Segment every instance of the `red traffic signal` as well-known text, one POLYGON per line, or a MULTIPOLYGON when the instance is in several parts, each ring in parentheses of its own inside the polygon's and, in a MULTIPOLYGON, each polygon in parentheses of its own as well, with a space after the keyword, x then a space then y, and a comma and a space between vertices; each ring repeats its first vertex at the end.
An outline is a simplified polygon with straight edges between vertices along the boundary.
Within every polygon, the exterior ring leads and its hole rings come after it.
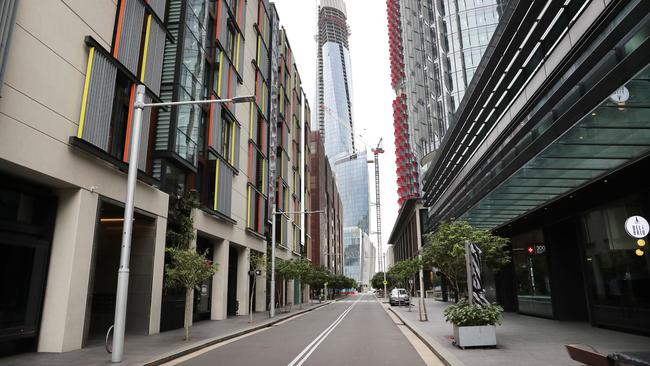
POLYGON ((528 254, 531 255, 535 254, 535 250, 533 246, 528 246, 527 249, 528 254))

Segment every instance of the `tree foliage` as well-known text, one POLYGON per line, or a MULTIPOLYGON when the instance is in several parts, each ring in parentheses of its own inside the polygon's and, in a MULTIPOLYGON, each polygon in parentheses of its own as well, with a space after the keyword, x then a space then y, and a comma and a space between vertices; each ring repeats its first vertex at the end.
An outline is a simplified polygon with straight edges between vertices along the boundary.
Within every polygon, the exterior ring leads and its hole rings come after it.
POLYGON ((395 284, 407 288, 409 284, 409 280, 413 279, 418 273, 422 265, 421 261, 417 258, 408 259, 396 262, 389 270, 388 273, 391 278, 394 279, 395 284))
POLYGON ((195 196, 195 192, 191 191, 183 193, 179 192, 175 195, 170 196, 168 219, 166 238, 166 246, 168 247, 185 249, 189 248, 191 243, 195 236, 192 215, 192 210, 199 206, 195 196))
MULTIPOLYGON (((383 289, 384 283, 383 285, 384 277, 384 272, 377 272, 373 277, 371 280, 371 286, 376 289, 383 289)), ((387 288, 391 288, 395 285, 395 281, 391 276, 390 272, 386 273, 387 288)))
POLYGON ((308 273, 304 277, 305 283, 309 284, 313 290, 318 290, 324 288, 324 284, 331 280, 332 275, 329 270, 322 266, 318 267, 312 267, 308 273))
POLYGON ((503 266, 510 262, 510 257, 506 250, 509 240, 492 234, 490 231, 478 229, 473 227, 465 221, 458 220, 443 223, 432 233, 425 235, 425 245, 422 251, 423 262, 436 268, 440 273, 446 277, 452 289, 460 293, 466 288, 467 282, 465 250, 465 241, 474 242, 482 251, 481 258, 483 265, 495 271, 499 271, 503 266))
POLYGON ((205 280, 213 276, 217 269, 217 265, 212 263, 206 256, 207 252, 202 254, 197 252, 193 249, 166 248, 166 252, 170 254, 171 259, 171 263, 165 266, 165 271, 167 275, 165 279, 165 286, 168 288, 194 289, 201 285, 205 280))

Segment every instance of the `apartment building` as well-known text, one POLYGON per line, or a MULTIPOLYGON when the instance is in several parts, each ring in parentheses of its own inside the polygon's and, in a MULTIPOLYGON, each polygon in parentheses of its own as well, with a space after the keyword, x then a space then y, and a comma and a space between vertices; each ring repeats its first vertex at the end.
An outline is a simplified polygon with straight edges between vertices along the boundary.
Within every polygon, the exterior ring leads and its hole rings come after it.
POLYGON ((312 252, 311 260, 314 266, 322 266, 339 275, 343 274, 343 205, 338 190, 336 178, 325 152, 322 135, 317 131, 312 131, 309 133, 311 169, 309 180, 312 207, 320 209, 322 213, 311 216, 312 252))
MULTIPOLYGON (((252 252, 266 253, 270 234, 270 196, 284 212, 277 256, 286 259, 309 255, 309 228, 300 212, 309 209, 309 188, 301 182, 309 170, 304 132, 309 130, 309 108, 284 30, 280 29, 277 11, 268 1, 104 0, 71 3, 12 0, 4 3, 0 18, 0 76, 0 248, 3 254, 0 263, 3 323, 0 327, 0 355, 27 351, 62 352, 81 348, 90 341, 104 337, 113 320, 124 204, 135 85, 146 85, 146 102, 228 98, 253 95, 254 102, 213 104, 145 109, 140 140, 139 174, 136 191, 127 315, 127 334, 151 334, 181 326, 183 300, 163 290, 166 236, 170 196, 195 190, 201 206, 193 212, 197 249, 210 254, 220 269, 195 295, 194 321, 247 314, 250 296, 249 257, 252 252)), ((261 275, 253 299, 256 312, 267 309, 269 291, 261 275)), ((301 302, 300 284, 280 283, 285 289, 283 301, 301 302)))

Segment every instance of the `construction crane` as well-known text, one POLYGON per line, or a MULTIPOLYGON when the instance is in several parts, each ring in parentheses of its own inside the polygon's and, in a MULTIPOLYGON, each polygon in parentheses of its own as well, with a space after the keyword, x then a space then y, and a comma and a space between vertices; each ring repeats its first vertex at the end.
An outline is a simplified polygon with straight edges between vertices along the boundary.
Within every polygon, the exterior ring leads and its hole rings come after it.
POLYGON ((378 257, 379 263, 379 270, 384 273, 384 296, 386 296, 386 280, 385 261, 383 257, 382 241, 381 232, 381 212, 380 193, 379 170, 379 154, 383 154, 385 152, 382 146, 383 138, 380 138, 379 142, 375 148, 371 149, 374 155, 375 175, 375 186, 376 200, 375 204, 376 208, 377 228, 378 257))

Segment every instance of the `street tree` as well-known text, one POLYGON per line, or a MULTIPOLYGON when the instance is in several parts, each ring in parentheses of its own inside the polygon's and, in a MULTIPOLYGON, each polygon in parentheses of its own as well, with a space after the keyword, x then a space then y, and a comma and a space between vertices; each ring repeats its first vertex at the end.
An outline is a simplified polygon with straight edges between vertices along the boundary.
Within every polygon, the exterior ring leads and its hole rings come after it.
MULTIPOLYGON (((409 289, 409 294, 413 295, 414 278, 418 273, 422 266, 422 261, 418 258, 409 259, 396 262, 389 270, 388 272, 392 278, 394 278, 395 282, 400 285, 409 289)), ((409 312, 411 309, 411 301, 409 301, 409 312)))
POLYGON ((465 242, 469 241, 476 244, 482 251, 481 258, 482 264, 496 272, 511 261, 506 249, 509 240, 492 234, 490 231, 475 228, 465 221, 455 220, 440 224, 435 231, 424 236, 425 245, 422 251, 422 259, 425 265, 433 267, 446 278, 452 290, 459 294, 463 293, 467 286, 466 260, 465 253, 465 242))
POLYGON ((165 276, 164 281, 165 288, 185 293, 184 319, 185 339, 189 341, 189 330, 192 314, 192 293, 206 280, 213 276, 217 269, 217 265, 207 258, 207 253, 197 253, 195 248, 190 247, 195 237, 194 222, 192 215, 193 209, 199 206, 194 191, 183 192, 179 189, 176 194, 170 197, 170 202, 166 240, 165 276))
POLYGON ((166 251, 170 256, 171 260, 170 264, 165 265, 165 271, 166 275, 165 282, 165 287, 175 289, 185 289, 185 306, 184 317, 185 341, 189 340, 189 329, 191 320, 192 308, 192 292, 196 289, 206 280, 214 275, 218 266, 206 258, 208 252, 201 254, 192 249, 167 248, 166 251))
MULTIPOLYGON (((304 277, 305 282, 310 285, 311 290, 318 293, 322 289, 324 289, 325 284, 329 281, 332 275, 328 269, 322 266, 318 267, 312 267, 308 273, 304 277)), ((320 296, 319 299, 320 302, 320 296)))
POLYGON ((252 323, 253 321, 253 310, 254 308, 253 299, 255 292, 256 283, 258 275, 258 272, 262 272, 265 268, 266 264, 266 260, 264 254, 260 252, 251 251, 249 260, 250 264, 251 275, 253 278, 253 282, 252 289, 250 294, 249 309, 249 322, 252 323))
MULTIPOLYGON (((384 283, 383 285, 384 279, 384 272, 377 272, 373 277, 371 280, 371 286, 376 289, 383 289, 384 283)), ((386 274, 387 288, 394 286, 394 279, 390 276, 390 272, 389 272, 387 273, 386 274)))

